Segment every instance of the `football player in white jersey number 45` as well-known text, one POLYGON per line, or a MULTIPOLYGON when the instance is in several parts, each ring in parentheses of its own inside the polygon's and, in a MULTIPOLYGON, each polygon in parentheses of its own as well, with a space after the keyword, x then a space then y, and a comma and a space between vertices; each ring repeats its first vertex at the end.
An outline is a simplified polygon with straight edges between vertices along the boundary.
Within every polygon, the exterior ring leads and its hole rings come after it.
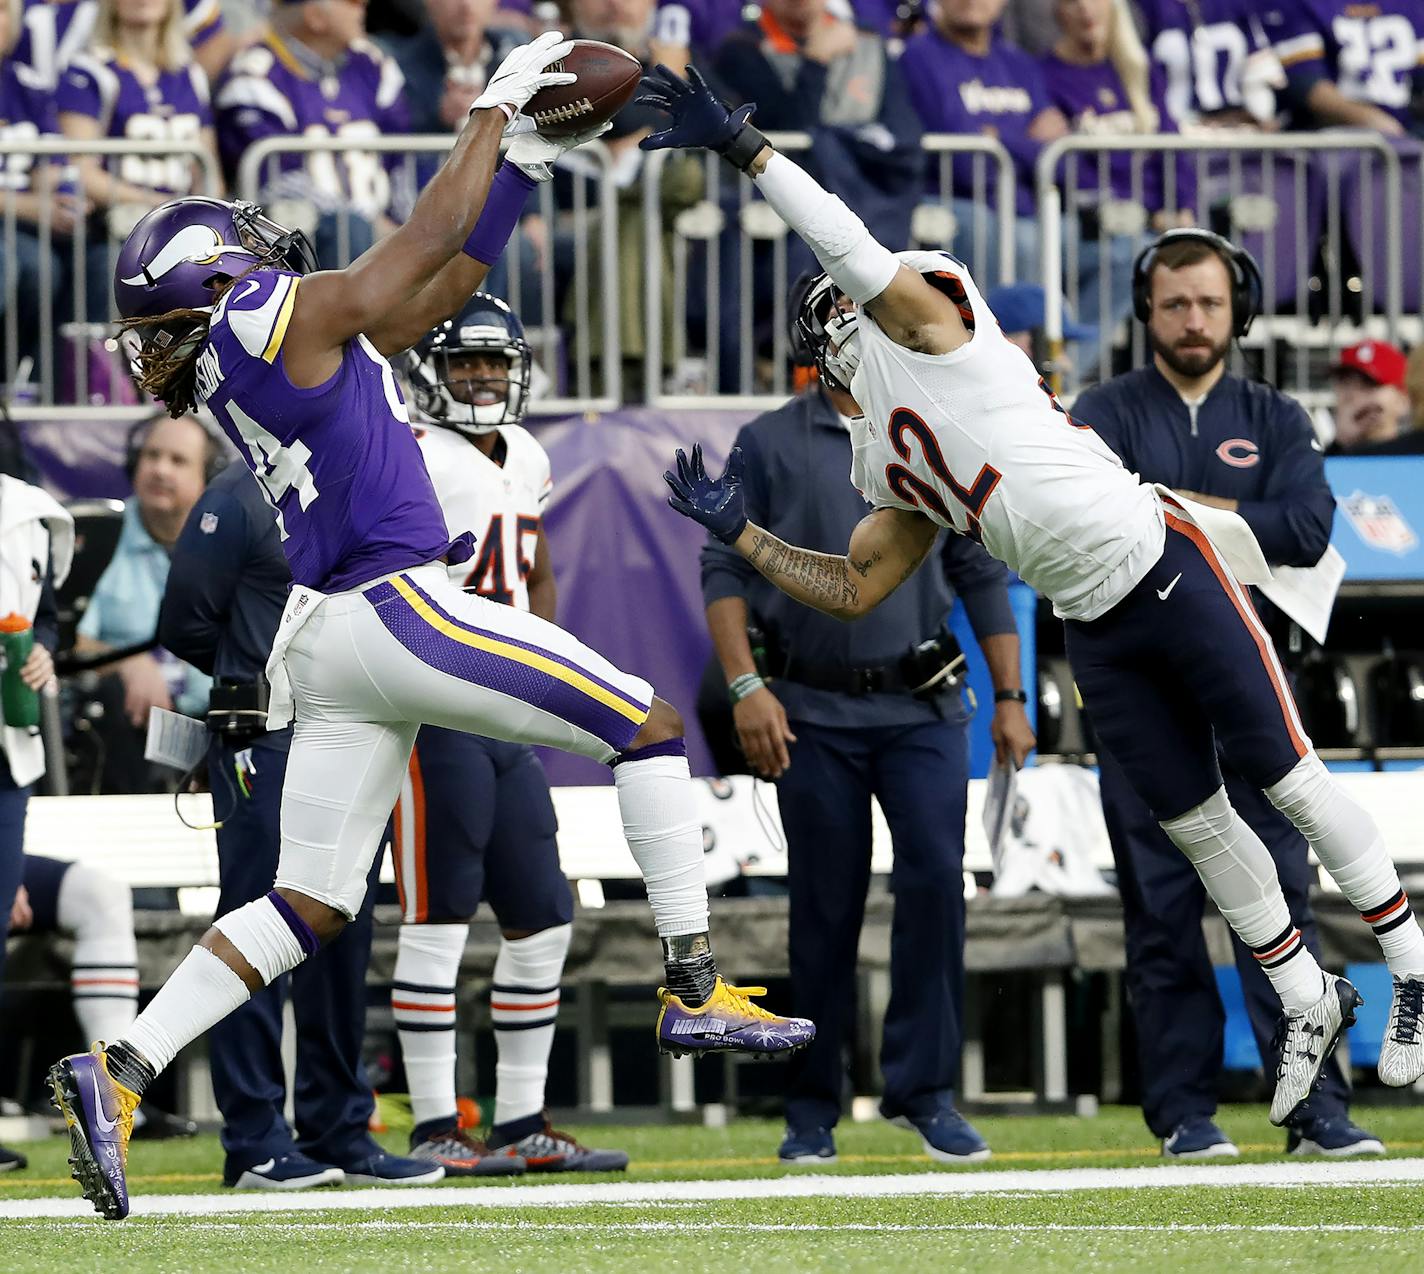
MULTIPOLYGON (((925 557, 940 526, 973 536, 1051 602, 1065 623, 1068 658, 1099 739, 1118 760, 1171 839, 1194 864, 1219 910, 1261 962, 1283 1002, 1282 1048, 1270 1118, 1283 1125, 1306 1097, 1361 1000, 1351 984, 1320 969, 1293 926, 1268 851, 1227 801, 1216 759, 1216 743, 1294 824, 1375 933, 1394 977, 1393 1004, 1378 1066, 1383 1081, 1400 1087, 1424 1076, 1424 940, 1373 819, 1333 782, 1302 729, 1287 683, 1245 591, 1199 523, 1211 514, 1141 483, 1095 435, 1064 412, 1021 351, 1008 342, 962 263, 938 252, 890 253, 843 203, 770 145, 749 122, 752 104, 729 113, 691 67, 686 82, 659 66, 645 79, 639 100, 667 112, 671 125, 640 143, 645 148, 703 148, 716 151, 754 180, 760 193, 815 253, 826 274, 808 294, 800 319, 828 384, 847 389, 864 413, 855 432, 852 480, 873 507, 840 557, 788 545, 746 519, 736 450, 718 480, 707 475, 698 447, 668 475, 672 506, 741 552, 771 582, 797 600, 847 620, 868 612, 901 583, 925 557)), ((1251 544, 1238 544, 1239 560, 1250 558, 1251 544)))

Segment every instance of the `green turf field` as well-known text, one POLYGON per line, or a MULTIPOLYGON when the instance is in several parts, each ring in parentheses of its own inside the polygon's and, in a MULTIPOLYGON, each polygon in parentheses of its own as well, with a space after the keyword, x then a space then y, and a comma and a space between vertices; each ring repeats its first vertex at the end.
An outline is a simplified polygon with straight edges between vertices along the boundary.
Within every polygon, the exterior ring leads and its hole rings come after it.
MULTIPOLYGON (((912 1135, 879 1123, 841 1125, 839 1164, 813 1176, 781 1169, 774 1160, 780 1125, 744 1119, 726 1127, 608 1127, 584 1129, 586 1142, 627 1148, 634 1162, 626 1177, 525 1177, 508 1184, 451 1184, 419 1192, 337 1190, 284 1198, 221 1191, 217 1140, 135 1144, 130 1159, 135 1216, 122 1223, 16 1213, 57 1209, 52 1199, 73 1200, 63 1137, 25 1146, 31 1168, 0 1178, 0 1271, 282 1271, 579 1271, 826 1270, 905 1274, 919 1270, 1053 1271, 1424 1270, 1424 1161, 1327 1165, 1319 1181, 1284 1180, 1299 1167, 1280 1153, 1284 1141, 1257 1107, 1224 1109, 1220 1120, 1246 1152, 1236 1165, 1183 1165, 1161 1186, 1156 1151, 1135 1110, 1109 1109, 1095 1119, 1019 1117, 975 1121, 994 1146, 995 1160, 968 1173, 929 1164, 912 1135), (149 1209, 195 1209, 200 1215, 142 1215, 149 1209), (1372 1172, 1412 1179, 1369 1182, 1372 1172), (805 1197, 775 1197, 781 1189, 813 1193, 805 1197), (234 1206, 259 1210, 239 1213, 209 1210, 234 1206)), ((1392 1160, 1424 1157, 1424 1106, 1357 1111, 1357 1118, 1391 1144, 1392 1160)))

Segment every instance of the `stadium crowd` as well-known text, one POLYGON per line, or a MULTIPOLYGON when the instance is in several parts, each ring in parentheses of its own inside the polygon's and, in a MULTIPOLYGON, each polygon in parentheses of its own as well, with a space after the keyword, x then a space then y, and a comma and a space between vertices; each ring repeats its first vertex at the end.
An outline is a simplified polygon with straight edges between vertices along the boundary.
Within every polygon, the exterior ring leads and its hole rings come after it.
MULTIPOLYGON (((1186 134, 1231 137, 1343 127, 1372 129, 1410 155, 1424 127, 1413 60, 1389 55, 1423 37, 1408 5, 1353 6, 1316 0, 1260 14, 1241 0, 931 0, 926 4, 849 0, 572 0, 534 5, 515 0, 419 0, 370 7, 360 0, 8 0, 0 9, 0 140, 149 141, 191 148, 179 154, 6 155, 3 209, 7 239, 0 267, 4 381, 22 402, 52 341, 64 367, 86 358, 104 320, 110 318, 113 253, 138 215, 178 193, 236 191, 242 155, 269 138, 341 139, 339 150, 283 151, 262 164, 258 194, 280 220, 309 230, 324 265, 344 264, 403 218, 440 156, 362 150, 361 140, 409 133, 451 137, 492 69, 512 46, 551 26, 622 45, 649 64, 698 65, 728 102, 756 101, 762 128, 812 133, 809 166, 888 242, 936 243, 954 250, 992 288, 1000 261, 994 187, 981 156, 957 153, 945 173, 920 144, 927 133, 994 138, 1013 160, 1013 264, 1018 280, 1043 281, 1035 162, 1055 139, 1186 134)), ((1117 151, 1063 161, 1065 287, 1079 319, 1071 362, 1088 381, 1113 370, 1108 352, 1131 311, 1130 263, 1155 231, 1194 223, 1235 235, 1242 165, 1249 192, 1285 198, 1249 157, 1117 151)), ((574 225, 576 157, 555 185, 553 219, 531 210, 490 287, 514 301, 528 323, 581 324, 596 344, 603 317, 595 304, 573 314, 569 293, 582 226, 574 225)), ((619 203, 620 348, 635 368, 646 353, 640 139, 652 129, 646 107, 627 106, 606 137, 619 203)), ((715 308, 724 386, 740 354, 741 300, 729 295, 713 307, 694 278, 685 297, 690 332, 710 346, 715 308)), ((1268 299, 1293 310, 1300 273, 1354 275, 1366 264, 1302 239, 1267 280, 1268 299)), ((709 197, 697 165, 673 163, 662 178, 663 211, 671 216, 709 197)), ((770 280, 770 253, 756 249, 751 264, 758 285, 770 280)), ((760 314, 751 320, 761 358, 767 326, 760 314)), ((739 251, 732 225, 720 231, 725 253, 739 251)), ((71 370, 55 401, 74 401, 71 370)), ((788 278, 807 262, 793 245, 788 278)), ((723 211, 734 212, 730 182, 722 185, 723 211)), ((590 290, 605 287, 594 259, 590 290)), ((664 313, 673 303, 665 270, 664 313)))

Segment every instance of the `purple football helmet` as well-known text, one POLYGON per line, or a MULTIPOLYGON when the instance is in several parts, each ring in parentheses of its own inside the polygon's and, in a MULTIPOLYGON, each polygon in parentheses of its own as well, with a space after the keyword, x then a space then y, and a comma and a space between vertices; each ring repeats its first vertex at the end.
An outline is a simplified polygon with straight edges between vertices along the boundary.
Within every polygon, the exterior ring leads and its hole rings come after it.
POLYGON ((114 275, 114 296, 127 330, 125 343, 141 385, 156 396, 165 397, 164 388, 205 337, 216 294, 213 285, 269 265, 305 274, 317 269, 315 253, 303 232, 288 230, 269 219, 256 205, 193 195, 165 203, 146 214, 128 235, 117 257, 114 275), (157 324, 142 321, 166 315, 173 317, 157 324))

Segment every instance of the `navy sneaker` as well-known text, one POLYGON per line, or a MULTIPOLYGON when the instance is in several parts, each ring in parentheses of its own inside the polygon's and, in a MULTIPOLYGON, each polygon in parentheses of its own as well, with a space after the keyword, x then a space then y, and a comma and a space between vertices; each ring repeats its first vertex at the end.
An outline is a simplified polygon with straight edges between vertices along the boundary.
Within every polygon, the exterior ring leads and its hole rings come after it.
POLYGON ((340 1185, 347 1179, 342 1170, 334 1166, 320 1163, 293 1149, 287 1154, 271 1157, 260 1163, 240 1169, 230 1162, 225 1166, 223 1181, 225 1187, 242 1190, 292 1191, 340 1185))
POLYGON ((24 1169, 29 1165, 25 1155, 16 1151, 0 1145, 0 1172, 24 1169))
POLYGON ((1209 1117, 1199 1116, 1187 1119, 1177 1125, 1168 1137, 1163 1139, 1161 1153, 1165 1159, 1204 1159, 1222 1157, 1239 1157, 1239 1149, 1209 1117))
POLYGON ((1354 1124, 1347 1115, 1343 1114, 1330 1119, 1307 1119, 1292 1125, 1288 1131, 1287 1154, 1302 1156, 1317 1155, 1336 1158, 1384 1154, 1387 1150, 1379 1138, 1354 1124))
POLYGON ((831 1129, 819 1127, 811 1129, 798 1130, 788 1126, 778 1152, 780 1164, 796 1166, 817 1166, 837 1163, 837 1153, 831 1129))
POLYGON ((980 1134, 953 1107, 924 1115, 896 1114, 881 1106, 881 1115, 896 1126, 916 1132, 920 1135, 925 1153, 934 1161, 951 1164, 965 1164, 982 1162, 991 1158, 991 1150, 980 1134))
POLYGON ((356 1159, 340 1164, 346 1184, 386 1186, 415 1186, 432 1184, 443 1179, 446 1174, 444 1165, 429 1160, 396 1156, 377 1149, 356 1159))

